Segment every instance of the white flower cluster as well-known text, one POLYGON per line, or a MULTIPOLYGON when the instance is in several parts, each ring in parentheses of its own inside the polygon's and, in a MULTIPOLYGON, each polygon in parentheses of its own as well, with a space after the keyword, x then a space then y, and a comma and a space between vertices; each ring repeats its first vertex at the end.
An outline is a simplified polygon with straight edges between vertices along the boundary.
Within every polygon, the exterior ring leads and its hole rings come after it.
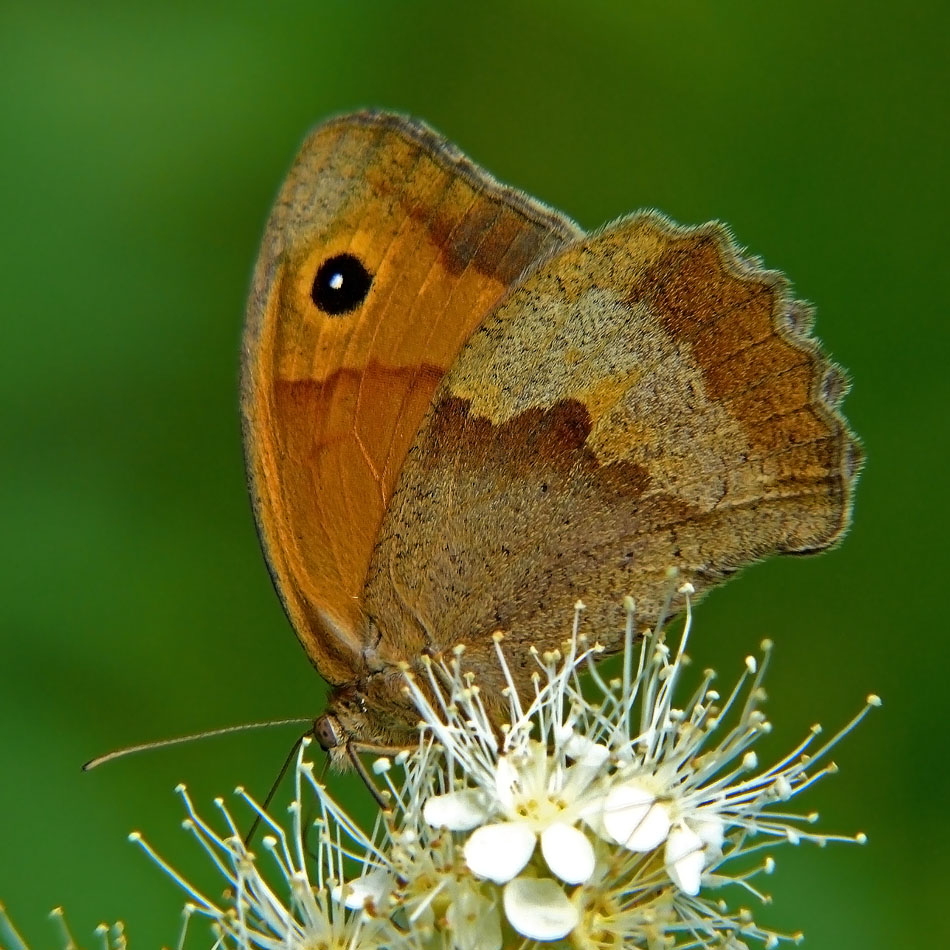
POLYGON ((363 950, 364 946, 411 950, 496 950, 554 942, 580 950, 611 950, 622 947, 746 947, 750 938, 771 947, 784 937, 757 926, 749 912, 705 896, 710 890, 734 883, 762 898, 750 878, 772 868, 772 858, 741 861, 772 841, 864 841, 805 832, 817 816, 790 813, 783 803, 835 768, 818 762, 879 700, 875 696, 848 725, 816 751, 810 750, 819 728, 770 768, 760 769, 751 744, 771 727, 760 708, 770 644, 763 644, 763 659, 747 658, 740 679, 725 698, 712 688, 711 670, 679 705, 674 705, 691 621, 689 609, 680 643, 670 650, 660 627, 637 640, 630 602, 622 673, 606 682, 593 662, 600 648, 585 645, 579 634, 583 605, 578 605, 573 634, 562 652, 537 655, 534 696, 520 696, 510 675, 501 637, 496 637, 497 660, 507 680, 508 722, 501 730, 489 715, 460 649, 446 663, 430 662, 425 690, 407 673, 407 683, 421 716, 419 747, 374 764, 393 805, 365 835, 317 782, 301 748, 288 830, 249 800, 271 832, 263 840, 279 871, 279 889, 268 883, 261 862, 245 850, 237 827, 219 801, 229 832, 222 838, 197 816, 186 795, 190 826, 229 882, 231 901, 225 908, 199 893, 141 843, 190 893, 189 909, 213 918, 219 947, 363 950), (307 793, 318 801, 316 851, 309 852, 301 814, 307 793))
MULTIPOLYGON (((99 950, 129 950, 124 926, 120 921, 112 925, 103 923, 96 927, 95 934, 99 950)), ((4 950, 29 950, 27 943, 7 916, 4 906, 0 903, 0 947, 4 950)), ((67 922, 63 908, 57 907, 50 912, 49 916, 57 932, 58 944, 63 950, 79 950, 79 946, 67 922)))

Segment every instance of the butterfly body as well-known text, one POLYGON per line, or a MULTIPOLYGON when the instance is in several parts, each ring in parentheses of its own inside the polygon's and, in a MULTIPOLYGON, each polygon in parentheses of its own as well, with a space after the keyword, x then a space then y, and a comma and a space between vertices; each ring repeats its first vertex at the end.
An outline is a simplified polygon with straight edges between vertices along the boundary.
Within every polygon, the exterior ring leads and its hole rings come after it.
POLYGON ((847 527, 860 450, 838 410, 845 380, 809 335, 810 312, 792 298, 786 278, 743 256, 721 224, 682 229, 653 211, 632 215, 588 236, 563 216, 496 182, 426 127, 396 116, 364 112, 322 125, 305 144, 272 212, 252 288, 244 347, 242 403, 248 470, 258 527, 271 572, 297 634, 321 674, 333 685, 328 737, 394 746, 412 741, 416 716, 402 689, 402 666, 463 643, 489 697, 503 686, 489 661, 494 630, 506 631, 518 678, 531 675, 530 644, 543 650, 560 646, 572 603, 583 597, 593 629, 609 653, 622 648, 622 598, 633 595, 643 625, 657 622, 674 567, 702 593, 744 565, 774 553, 811 553, 832 546, 847 527))

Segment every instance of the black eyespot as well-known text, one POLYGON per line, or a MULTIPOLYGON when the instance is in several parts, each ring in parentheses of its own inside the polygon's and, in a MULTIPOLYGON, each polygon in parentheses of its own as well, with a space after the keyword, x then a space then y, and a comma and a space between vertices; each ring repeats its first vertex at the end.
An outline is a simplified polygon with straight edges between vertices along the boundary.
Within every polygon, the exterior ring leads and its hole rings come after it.
POLYGON ((358 307, 366 297, 372 282, 372 276, 355 256, 345 253, 328 258, 320 267, 313 282, 311 294, 312 300, 319 309, 330 315, 338 315, 346 313, 358 307))

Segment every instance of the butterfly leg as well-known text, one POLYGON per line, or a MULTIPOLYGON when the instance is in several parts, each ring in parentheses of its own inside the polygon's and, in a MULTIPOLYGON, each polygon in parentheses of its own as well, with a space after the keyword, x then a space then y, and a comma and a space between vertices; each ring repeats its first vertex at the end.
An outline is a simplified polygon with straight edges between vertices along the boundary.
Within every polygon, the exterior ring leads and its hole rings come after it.
POLYGON ((403 746, 388 746, 351 740, 346 743, 346 753, 353 767, 377 802, 382 809, 388 810, 390 803, 391 796, 388 791, 380 790, 369 771, 360 758, 360 754, 370 754, 380 756, 391 756, 406 750, 403 746))
MULTIPOLYGON (((262 811, 266 811, 274 797, 278 788, 296 757, 304 737, 296 739, 290 750, 262 805, 262 811)), ((244 849, 250 850, 251 841, 261 822, 262 815, 258 813, 244 839, 244 849)))

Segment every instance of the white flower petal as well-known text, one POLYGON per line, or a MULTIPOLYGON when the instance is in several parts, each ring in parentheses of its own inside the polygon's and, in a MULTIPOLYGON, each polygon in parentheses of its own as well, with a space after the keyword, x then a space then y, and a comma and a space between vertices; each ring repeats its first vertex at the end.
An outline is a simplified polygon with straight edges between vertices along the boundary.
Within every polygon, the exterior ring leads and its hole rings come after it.
POLYGON ((556 747, 567 747, 575 734, 574 719, 572 718, 560 724, 555 724, 553 728, 553 735, 556 747))
MULTIPOLYGON (((500 916, 496 901, 490 899, 469 886, 461 888, 453 894, 452 901, 446 912, 446 919, 452 932, 452 944, 455 950, 502 950, 502 933, 500 916)), ((472 879, 468 878, 469 883, 475 884, 472 879)))
POLYGON ((463 847, 466 864, 476 874, 501 884, 509 881, 523 869, 533 854, 536 841, 536 834, 526 823, 502 822, 479 827, 470 836, 463 847))
POLYGON ((609 757, 610 753, 608 747, 597 743, 585 736, 571 730, 570 735, 563 744, 565 753, 570 757, 580 763, 594 767, 601 766, 609 757))
POLYGON ((687 818, 687 825, 697 833, 707 848, 715 852, 721 852, 725 837, 725 825, 722 819, 716 814, 705 815, 701 811, 687 818))
POLYGON ((700 836, 685 825, 678 825, 670 831, 665 850, 665 865, 672 881, 680 890, 694 897, 700 890, 702 871, 705 863, 704 844, 700 836))
POLYGON ((490 810, 487 806, 483 792, 477 789, 469 789, 433 796, 426 800, 423 809, 423 817, 430 826, 447 828, 453 831, 468 831, 482 824, 490 815, 490 810))
POLYGON ((589 800, 580 808, 580 819, 601 839, 615 844, 613 837, 607 831, 604 825, 604 800, 602 797, 589 800))
POLYGON ((551 941, 561 939, 571 932, 579 921, 579 914, 577 909, 557 883, 551 879, 517 878, 505 885, 503 900, 505 912, 508 920, 519 933, 530 939, 541 941, 551 941))
POLYGON ((634 779, 611 790, 605 798, 603 808, 603 820, 604 828, 613 840, 632 851, 643 852, 652 850, 665 840, 670 828, 669 810, 664 804, 657 802, 654 793, 634 779))
POLYGON ((495 769, 495 792, 499 803, 504 810, 511 810, 514 805, 514 791, 519 782, 519 772, 509 756, 500 757, 495 769))
POLYGON ((393 881, 391 875, 385 871, 377 869, 369 872, 349 882, 341 887, 335 887, 333 896, 337 900, 342 900, 346 908, 352 910, 363 909, 369 901, 374 907, 379 908, 384 898, 391 890, 393 881))
POLYGON ((542 853, 551 871, 563 881, 569 884, 578 884, 588 881, 593 873, 595 864, 595 856, 591 842, 582 831, 565 823, 558 822, 551 825, 541 833, 541 843, 542 853))
POLYGON ((610 755, 609 749, 605 746, 598 744, 583 736, 575 735, 565 752, 576 761, 565 770, 563 782, 563 796, 577 798, 585 793, 592 783, 604 774, 604 766, 610 755))
POLYGON ((671 823, 669 808, 661 803, 654 803, 641 823, 624 843, 629 850, 646 852, 658 847, 668 836, 671 823))

